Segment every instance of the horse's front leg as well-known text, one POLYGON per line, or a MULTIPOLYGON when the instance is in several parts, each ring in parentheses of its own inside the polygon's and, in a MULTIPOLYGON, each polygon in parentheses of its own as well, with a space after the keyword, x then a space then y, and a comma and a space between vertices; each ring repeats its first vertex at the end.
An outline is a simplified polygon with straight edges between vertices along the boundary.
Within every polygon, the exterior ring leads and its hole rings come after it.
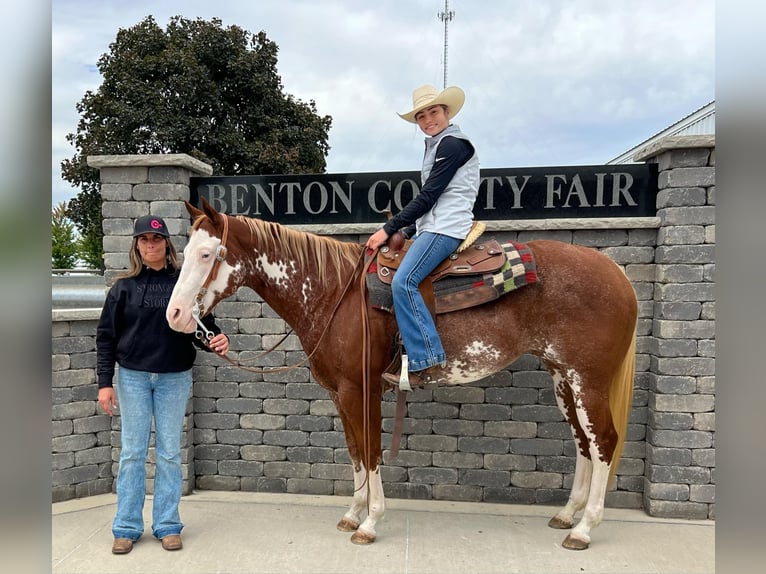
POLYGON ((367 473, 368 484, 363 486, 361 490, 366 491, 369 486, 369 498, 365 495, 367 499, 368 509, 367 517, 352 536, 351 541, 356 544, 370 544, 376 540, 376 536, 375 526, 378 520, 382 519, 385 513, 385 501, 379 465, 375 470, 367 473))
POLYGON ((368 474, 362 464, 360 471, 354 471, 354 493, 351 506, 337 525, 338 530, 354 533, 351 538, 352 542, 358 544, 369 544, 376 540, 375 524, 385 515, 385 501, 379 467, 374 471, 368 474), (366 510, 367 516, 362 524, 361 516, 366 510), (365 482, 365 478, 369 478, 369 483, 365 482))
POLYGON ((352 465, 354 485, 354 491, 351 505, 348 511, 344 515, 337 525, 338 530, 346 532, 355 532, 360 525, 362 513, 366 511, 367 503, 367 489, 364 483, 367 472, 362 465, 358 471, 352 465))

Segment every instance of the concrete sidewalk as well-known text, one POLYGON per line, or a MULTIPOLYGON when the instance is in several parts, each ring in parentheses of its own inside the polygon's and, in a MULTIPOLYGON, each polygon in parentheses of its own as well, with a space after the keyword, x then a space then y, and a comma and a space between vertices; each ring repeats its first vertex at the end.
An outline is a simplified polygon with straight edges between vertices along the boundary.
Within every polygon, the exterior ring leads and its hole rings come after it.
POLYGON ((549 506, 387 499, 386 518, 377 524, 377 542, 366 547, 350 543, 350 533, 337 532, 335 525, 351 503, 347 497, 208 491, 199 491, 181 499, 184 549, 176 552, 165 552, 151 534, 151 497, 147 497, 144 514, 147 530, 129 555, 111 555, 111 524, 116 508, 116 495, 108 494, 52 504, 52 570, 53 574, 170 573, 226 574, 245 573, 409 573, 626 573, 711 573, 715 571, 715 522, 658 519, 647 516, 642 510, 606 509, 603 523, 593 531, 591 547, 584 551, 569 551, 560 546, 567 532, 548 528, 547 522, 557 509, 549 506))

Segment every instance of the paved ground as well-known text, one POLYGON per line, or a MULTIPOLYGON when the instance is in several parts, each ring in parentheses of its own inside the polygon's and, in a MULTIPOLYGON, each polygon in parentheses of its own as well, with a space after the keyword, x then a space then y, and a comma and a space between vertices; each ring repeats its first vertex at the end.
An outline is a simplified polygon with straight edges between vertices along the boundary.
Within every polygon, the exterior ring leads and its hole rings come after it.
POLYGON ((111 523, 116 507, 116 496, 109 494, 52 504, 52 570, 53 574, 168 573, 228 574, 243 573, 388 573, 405 574, 428 573, 611 573, 711 573, 715 571, 715 523, 711 521, 662 520, 650 517, 640 510, 606 509, 604 521, 593 533, 590 550, 570 551, 560 547, 566 532, 547 528, 547 521, 555 511, 553 507, 388 499, 386 518, 377 524, 378 541, 369 546, 356 546, 349 541, 350 534, 334 529, 351 500, 345 497, 202 491, 183 497, 181 507, 184 548, 176 552, 165 552, 150 533, 151 496, 146 499, 145 518, 147 531, 129 555, 111 555, 111 523))

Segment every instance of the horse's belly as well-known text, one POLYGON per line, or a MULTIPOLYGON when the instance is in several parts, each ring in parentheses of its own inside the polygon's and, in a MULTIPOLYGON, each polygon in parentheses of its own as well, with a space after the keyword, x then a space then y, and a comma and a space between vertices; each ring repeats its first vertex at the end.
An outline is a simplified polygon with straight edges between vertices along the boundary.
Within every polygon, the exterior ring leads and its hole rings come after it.
POLYGON ((477 381, 493 374, 506 367, 511 361, 500 349, 481 341, 474 341, 464 347, 460 353, 451 354, 447 352, 447 364, 442 373, 446 379, 444 383, 448 385, 459 385, 477 381))

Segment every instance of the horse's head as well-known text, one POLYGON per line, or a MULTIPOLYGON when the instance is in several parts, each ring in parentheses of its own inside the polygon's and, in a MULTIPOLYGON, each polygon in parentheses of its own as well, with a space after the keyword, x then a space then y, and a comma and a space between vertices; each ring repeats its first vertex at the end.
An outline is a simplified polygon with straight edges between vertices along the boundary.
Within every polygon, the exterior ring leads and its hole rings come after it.
POLYGON ((194 220, 188 243, 184 250, 184 259, 178 280, 171 295, 166 312, 166 318, 171 328, 175 330, 190 333, 195 331, 197 319, 207 314, 223 299, 233 294, 238 286, 235 281, 236 264, 227 259, 227 248, 228 220, 226 215, 218 212, 203 198, 202 203, 203 211, 186 202, 187 209, 194 220))

